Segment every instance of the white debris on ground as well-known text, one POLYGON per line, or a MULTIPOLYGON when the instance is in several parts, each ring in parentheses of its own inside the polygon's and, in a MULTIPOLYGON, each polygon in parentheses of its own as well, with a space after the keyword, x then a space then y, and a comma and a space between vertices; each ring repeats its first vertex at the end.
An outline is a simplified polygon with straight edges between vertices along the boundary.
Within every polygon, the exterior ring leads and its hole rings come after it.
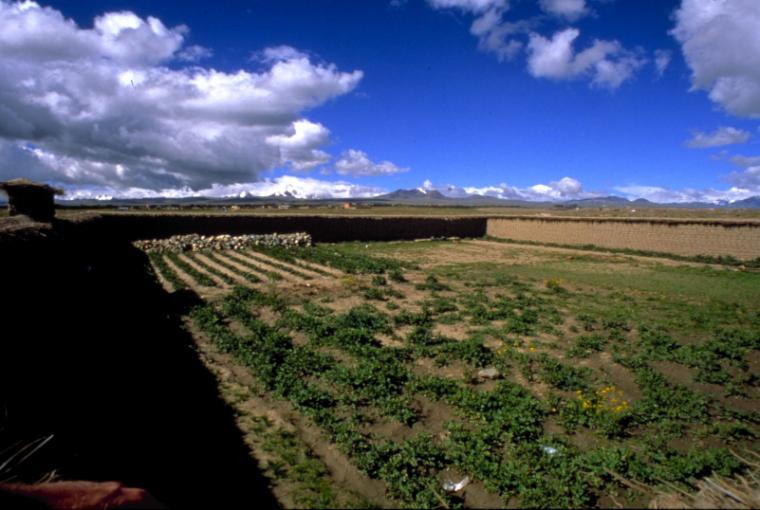
POLYGON ((457 481, 453 481, 447 480, 443 482, 442 487, 445 491, 450 492, 458 492, 465 488, 471 481, 470 476, 464 476, 461 480, 457 481))
POLYGON ((501 374, 498 369, 493 367, 490 367, 479 370, 477 375, 479 379, 486 380, 491 380, 500 378, 501 374))
POLYGON ((300 232, 298 233, 279 234, 245 235, 235 236, 226 234, 209 236, 195 234, 179 235, 164 239, 140 240, 133 243, 136 247, 146 252, 156 252, 160 253, 169 252, 199 251, 206 250, 242 250, 254 246, 312 246, 311 234, 300 232))

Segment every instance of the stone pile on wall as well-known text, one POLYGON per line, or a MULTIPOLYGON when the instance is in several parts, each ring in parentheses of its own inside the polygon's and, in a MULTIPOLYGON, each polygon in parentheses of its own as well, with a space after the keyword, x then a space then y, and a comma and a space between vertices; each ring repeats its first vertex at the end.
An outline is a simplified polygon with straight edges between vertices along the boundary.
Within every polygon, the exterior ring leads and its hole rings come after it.
POLYGON ((307 232, 283 234, 243 235, 236 236, 224 234, 220 235, 200 235, 194 234, 178 235, 165 239, 139 240, 134 242, 135 246, 146 252, 172 252, 214 250, 240 250, 255 246, 310 246, 312 242, 311 237, 307 232))

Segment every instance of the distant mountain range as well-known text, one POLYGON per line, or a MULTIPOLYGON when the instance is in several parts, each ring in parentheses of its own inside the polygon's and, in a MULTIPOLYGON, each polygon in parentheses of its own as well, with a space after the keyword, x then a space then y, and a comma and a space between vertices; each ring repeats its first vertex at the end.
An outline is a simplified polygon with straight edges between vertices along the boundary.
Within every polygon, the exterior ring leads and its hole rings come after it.
MULTIPOLYGON (((70 207, 123 207, 151 205, 162 206, 202 206, 260 204, 282 205, 291 204, 311 205, 348 202, 356 204, 375 205, 442 206, 459 207, 479 207, 490 206, 535 208, 540 207, 581 208, 607 207, 612 208, 744 208, 751 209, 760 208, 760 195, 730 203, 725 201, 717 203, 698 202, 680 203, 657 203, 642 199, 630 200, 617 196, 608 196, 560 201, 547 201, 541 202, 518 199, 508 199, 474 194, 454 197, 446 196, 438 190, 414 189, 399 189, 389 193, 368 198, 320 198, 289 191, 269 196, 257 196, 246 193, 228 197, 149 198, 145 199, 116 198, 108 200, 87 199, 63 200, 58 204, 70 207)), ((4 197, 0 197, 0 204, 5 204, 4 197)))
POLYGON ((725 201, 720 203, 695 202, 683 203, 657 203, 644 199, 631 200, 617 196, 609 196, 567 200, 563 201, 546 201, 540 202, 517 199, 509 199, 480 195, 470 195, 463 197, 449 197, 436 190, 417 189, 401 189, 363 201, 379 201, 409 205, 434 205, 475 206, 554 207, 582 208, 586 207, 603 207, 660 208, 664 207, 673 208, 760 208, 760 196, 756 196, 730 203, 725 201))

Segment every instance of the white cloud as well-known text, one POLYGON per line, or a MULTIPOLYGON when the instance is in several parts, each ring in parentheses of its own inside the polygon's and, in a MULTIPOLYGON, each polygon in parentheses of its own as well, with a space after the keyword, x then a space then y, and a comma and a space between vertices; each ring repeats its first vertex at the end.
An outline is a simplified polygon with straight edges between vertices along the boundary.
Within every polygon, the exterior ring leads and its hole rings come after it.
POLYGON ((478 38, 478 47, 481 51, 494 54, 499 61, 508 61, 515 57, 523 47, 523 43, 513 37, 528 30, 529 23, 524 21, 508 22, 503 19, 505 9, 499 8, 494 8, 485 12, 473 21, 470 32, 478 38))
POLYGON ((304 199, 351 198, 373 197, 388 192, 382 188, 366 186, 340 181, 327 181, 310 178, 285 175, 272 179, 265 179, 250 183, 216 184, 204 189, 194 190, 187 188, 152 189, 135 187, 123 188, 116 188, 105 186, 79 186, 66 189, 66 194, 61 198, 67 200, 82 199, 143 198, 167 197, 172 198, 201 197, 276 197, 288 197, 304 199))
POLYGON ((701 189, 690 188, 674 189, 657 186, 651 186, 634 184, 613 188, 630 199, 643 198, 655 202, 664 203, 671 202, 675 203, 702 202, 717 204, 723 202, 732 202, 760 195, 760 156, 746 156, 738 155, 731 158, 731 162, 743 169, 730 173, 726 179, 731 186, 726 189, 717 189, 713 188, 701 189))
POLYGON ((353 149, 349 149, 341 154, 341 158, 334 165, 337 173, 341 175, 350 175, 355 177, 391 175, 407 171, 410 169, 399 167, 389 161, 382 161, 376 164, 370 160, 365 152, 353 149))
POLYGON ((654 55, 654 62, 657 73, 657 75, 661 77, 664 73, 669 65, 672 59, 672 53, 670 50, 662 49, 656 49, 654 55))
POLYGON ((723 126, 710 133, 696 131, 691 139, 686 142, 686 145, 691 148, 709 148, 737 144, 741 144, 747 142, 751 136, 749 132, 732 127, 723 126))
POLYGON ((692 90, 706 90, 712 100, 734 115, 760 118, 760 2, 756 0, 683 0, 675 14, 676 24, 671 32, 680 43, 686 61, 692 72, 692 90))
POLYGON ((734 172, 729 175, 729 180, 737 187, 749 190, 755 195, 760 195, 760 164, 754 166, 750 166, 739 172, 734 172))
POLYGON ((760 156, 748 156, 738 155, 731 158, 731 162, 739 166, 746 168, 753 166, 760 166, 760 156))
POLYGON ((307 54, 287 45, 279 45, 281 46, 269 47, 253 53, 252 55, 252 59, 268 63, 298 59, 308 58, 307 54))
POLYGON ((321 124, 302 119, 292 123, 292 133, 268 136, 266 140, 268 144, 279 147, 281 154, 280 160, 287 163, 295 170, 309 170, 328 161, 331 156, 318 148, 329 142, 330 132, 326 127, 321 124))
POLYGON ((760 194, 759 190, 735 186, 724 190, 683 188, 685 189, 672 189, 654 186, 636 185, 627 185, 613 188, 627 198, 632 200, 641 198, 658 203, 677 203, 700 202, 717 204, 721 202, 732 202, 745 199, 760 194))
POLYGON ((477 14, 493 9, 505 9, 508 5, 508 0, 428 0, 429 4, 436 9, 457 8, 466 12, 469 12, 477 14))
POLYGON ((574 42, 580 34, 579 29, 568 28, 554 34, 552 38, 548 39, 536 33, 531 33, 528 48, 528 70, 532 76, 560 80, 575 79, 590 75, 593 85, 613 89, 618 88, 622 83, 631 78, 634 72, 645 62, 631 52, 624 49, 617 41, 595 40, 591 46, 576 54, 574 47, 574 42))
POLYGON ((4 140, 0 156, 0 179, 27 175, 26 167, 10 166, 5 158, 23 158, 32 161, 36 177, 63 185, 84 185, 120 189, 207 189, 212 185, 254 181, 262 171, 287 165, 295 169, 306 169, 325 162, 328 156, 318 148, 330 136, 327 127, 302 119, 303 112, 352 91, 362 78, 362 71, 341 72, 332 64, 315 63, 299 51, 282 47, 270 50, 271 61, 260 71, 223 72, 195 65, 188 67, 179 66, 188 29, 183 26, 170 28, 154 17, 142 18, 130 12, 107 13, 95 19, 93 28, 82 28, 56 10, 31 3, 8 3, 0 0, 0 140, 4 140))
POLYGON ((182 61, 187 62, 197 62, 204 59, 209 58, 213 56, 213 52, 211 49, 196 45, 186 47, 177 53, 177 58, 182 61))
POLYGON ((585 0, 539 0, 539 5, 543 11, 554 16, 559 17, 571 22, 589 14, 589 10, 586 4, 585 0))
POLYGON ((738 155, 731 158, 731 162, 744 169, 740 171, 733 172, 728 176, 728 180, 735 186, 746 189, 753 190, 754 194, 760 195, 760 156, 746 156, 738 155))
POLYGON ((545 201, 560 201, 594 197, 599 194, 584 191, 580 182, 572 177, 563 177, 562 179, 544 184, 536 184, 532 186, 522 188, 508 185, 504 183, 482 187, 468 186, 461 187, 452 185, 440 186, 434 186, 429 179, 424 182, 421 188, 427 191, 436 190, 449 197, 458 198, 464 198, 468 196, 482 196, 510 200, 545 201))
POLYGON ((495 54, 499 61, 505 61, 510 60, 516 56, 523 46, 522 42, 514 38, 515 35, 526 32, 530 23, 525 21, 509 22, 504 19, 504 15, 509 8, 509 0, 428 0, 429 5, 437 9, 455 8, 467 13, 477 15, 470 28, 471 34, 478 38, 478 48, 482 51, 495 54))

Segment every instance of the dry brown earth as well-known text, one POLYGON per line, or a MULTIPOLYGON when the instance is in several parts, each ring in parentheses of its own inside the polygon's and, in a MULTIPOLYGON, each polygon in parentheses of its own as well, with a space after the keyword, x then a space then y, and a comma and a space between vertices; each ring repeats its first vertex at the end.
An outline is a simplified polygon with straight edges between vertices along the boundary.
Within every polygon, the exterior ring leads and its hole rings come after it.
POLYGON ((487 224, 487 235, 521 241, 579 245, 589 244, 601 247, 671 253, 685 256, 708 255, 714 256, 727 255, 742 259, 752 259, 760 257, 760 223, 748 221, 725 222, 707 221, 582 219, 559 218, 490 218, 487 224))

